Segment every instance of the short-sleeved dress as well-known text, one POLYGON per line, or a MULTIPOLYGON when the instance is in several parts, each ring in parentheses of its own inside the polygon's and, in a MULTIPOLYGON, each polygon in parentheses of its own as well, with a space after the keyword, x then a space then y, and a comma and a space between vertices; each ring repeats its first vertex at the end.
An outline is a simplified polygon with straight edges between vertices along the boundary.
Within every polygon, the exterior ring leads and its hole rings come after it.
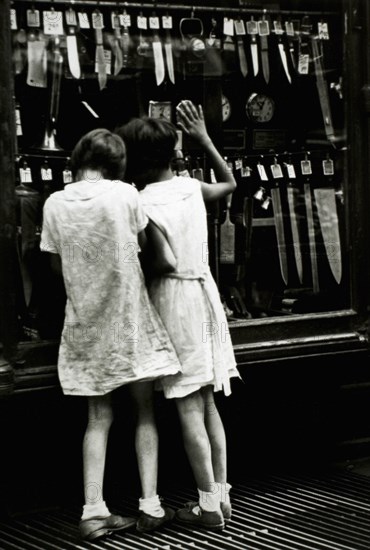
POLYGON ((147 223, 147 218, 141 206, 137 190, 129 184, 119 181, 101 180, 96 182, 82 181, 67 185, 63 191, 53 193, 45 202, 41 243, 41 249, 61 256, 67 299, 64 324, 58 358, 58 373, 64 394, 91 396, 103 395, 127 383, 152 379, 176 373, 181 369, 176 354, 158 314, 150 301, 138 257, 138 233, 144 229, 147 223))
POLYGON ((163 229, 177 258, 177 268, 175 272, 154 280, 150 289, 150 296, 166 327, 174 346, 182 367, 182 373, 162 379, 159 384, 167 398, 181 398, 207 385, 213 385, 215 391, 223 390, 227 396, 231 393, 230 378, 239 377, 226 317, 215 282, 210 271, 208 260, 208 243, 206 211, 199 180, 187 177, 176 176, 169 180, 148 185, 139 193, 146 214, 163 229))

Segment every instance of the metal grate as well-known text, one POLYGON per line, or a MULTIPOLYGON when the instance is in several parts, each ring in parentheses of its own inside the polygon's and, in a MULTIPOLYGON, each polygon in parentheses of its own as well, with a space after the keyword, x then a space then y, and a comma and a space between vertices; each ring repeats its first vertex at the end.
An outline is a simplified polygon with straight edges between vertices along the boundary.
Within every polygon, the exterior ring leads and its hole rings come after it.
MULTIPOLYGON (((361 475, 341 470, 322 474, 280 474, 248 479, 243 483, 234 483, 232 492, 233 518, 229 526, 222 532, 199 531, 183 527, 173 523, 151 534, 141 535, 134 532, 117 533, 94 543, 86 543, 79 541, 76 527, 79 519, 79 509, 71 509, 45 512, 0 522, 0 550, 59 550, 82 549, 133 550, 328 550, 370 550, 370 479, 361 475)), ((195 499, 195 491, 183 490, 164 494, 166 503, 175 508, 181 507, 186 501, 195 499)), ((129 498, 114 508, 114 512, 137 514, 137 500, 129 498)))

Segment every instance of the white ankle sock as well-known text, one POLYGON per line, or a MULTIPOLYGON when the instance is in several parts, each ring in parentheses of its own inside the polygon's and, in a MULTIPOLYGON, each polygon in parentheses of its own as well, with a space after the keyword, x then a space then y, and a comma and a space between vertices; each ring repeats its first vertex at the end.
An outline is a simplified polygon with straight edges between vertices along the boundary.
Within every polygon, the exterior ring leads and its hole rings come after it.
POLYGON ((218 486, 218 490, 220 494, 220 501, 226 503, 226 504, 230 504, 230 498, 229 494, 230 490, 232 487, 228 482, 224 483, 216 482, 217 486, 218 486))
POLYGON ((154 517, 162 517, 166 514, 162 506, 158 494, 153 497, 147 498, 139 498, 139 510, 145 513, 154 517))
POLYGON ((216 491, 212 492, 208 492, 198 489, 199 497, 199 505, 202 510, 210 512, 216 511, 220 511, 220 496, 221 496, 220 492, 215 484, 216 491))
POLYGON ((100 501, 100 502, 93 504, 87 504, 83 506, 83 511, 81 519, 83 520, 90 519, 94 517, 108 517, 110 514, 109 510, 106 505, 105 501, 100 501))

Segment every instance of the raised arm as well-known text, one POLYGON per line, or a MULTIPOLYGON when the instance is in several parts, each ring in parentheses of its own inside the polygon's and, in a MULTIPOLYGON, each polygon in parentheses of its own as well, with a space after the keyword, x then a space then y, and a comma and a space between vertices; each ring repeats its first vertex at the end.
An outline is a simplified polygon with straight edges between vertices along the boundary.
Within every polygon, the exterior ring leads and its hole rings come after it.
POLYGON ((216 177, 217 183, 213 184, 202 182, 201 186, 203 197, 205 201, 210 201, 219 199, 234 191, 236 187, 236 183, 231 170, 216 148, 208 134, 205 123, 203 111, 201 106, 196 107, 190 100, 182 100, 176 108, 178 122, 178 126, 188 135, 194 139, 203 149, 207 155, 216 177))

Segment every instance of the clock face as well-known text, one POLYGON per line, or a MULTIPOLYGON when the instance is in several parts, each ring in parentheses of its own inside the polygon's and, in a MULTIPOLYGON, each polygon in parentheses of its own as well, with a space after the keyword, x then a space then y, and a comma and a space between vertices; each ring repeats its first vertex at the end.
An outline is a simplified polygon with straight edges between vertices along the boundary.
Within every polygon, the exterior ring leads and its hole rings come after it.
POLYGON ((229 100, 226 96, 222 94, 221 102, 222 110, 222 121, 225 122, 230 118, 231 114, 231 105, 229 100))
POLYGON ((275 104, 272 98, 264 94, 258 93, 254 93, 249 96, 246 105, 246 113, 249 119, 254 122, 263 123, 269 122, 272 118, 274 114, 275 110, 275 104))
POLYGON ((155 101, 151 100, 149 103, 149 117, 156 118, 162 118, 171 121, 172 110, 171 106, 171 102, 163 101, 155 101))

